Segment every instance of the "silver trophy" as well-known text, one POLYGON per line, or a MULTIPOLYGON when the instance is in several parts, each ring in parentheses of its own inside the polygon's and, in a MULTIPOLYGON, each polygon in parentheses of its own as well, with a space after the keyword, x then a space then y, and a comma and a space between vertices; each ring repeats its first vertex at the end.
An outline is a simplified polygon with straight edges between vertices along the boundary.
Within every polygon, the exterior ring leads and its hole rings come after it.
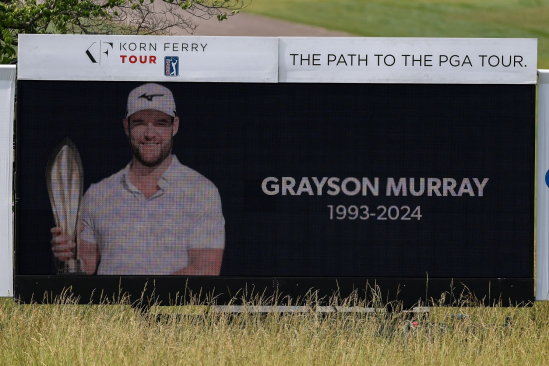
MULTIPOLYGON (((65 138, 53 151, 48 162, 46 172, 46 181, 51 204, 55 220, 56 226, 62 229, 64 235, 67 235, 78 243, 77 237, 79 234, 78 226, 79 218, 79 209, 83 193, 83 169, 79 153, 75 145, 69 138, 65 138)), ((78 244, 76 245, 74 258, 63 261, 55 260, 59 274, 84 274, 81 262, 78 256, 78 244)))

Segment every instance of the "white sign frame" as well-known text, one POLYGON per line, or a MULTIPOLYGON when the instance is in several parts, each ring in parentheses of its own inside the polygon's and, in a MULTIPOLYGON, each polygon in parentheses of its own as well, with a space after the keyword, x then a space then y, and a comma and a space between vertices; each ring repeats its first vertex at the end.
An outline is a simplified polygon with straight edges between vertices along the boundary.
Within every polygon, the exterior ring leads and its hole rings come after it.
POLYGON ((0 297, 13 297, 13 191, 12 187, 13 181, 13 137, 14 115, 16 69, 16 65, 0 65, 0 172, 3 172, 0 176, 0 297))
POLYGON ((546 175, 549 171, 549 70, 539 70, 538 111, 538 130, 537 141, 538 145, 537 168, 537 212, 536 219, 537 223, 536 230, 537 237, 536 254, 536 301, 542 301, 549 300, 549 188, 546 182, 546 175))

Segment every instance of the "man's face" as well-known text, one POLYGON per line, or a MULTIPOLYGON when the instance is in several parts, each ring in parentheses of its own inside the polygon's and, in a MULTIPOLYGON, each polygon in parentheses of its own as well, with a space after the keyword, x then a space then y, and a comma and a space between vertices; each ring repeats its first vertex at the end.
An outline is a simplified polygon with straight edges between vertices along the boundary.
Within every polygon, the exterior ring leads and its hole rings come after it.
POLYGON ((165 113, 154 110, 143 110, 135 113, 123 121, 125 130, 129 138, 134 157, 142 164, 149 167, 154 167, 160 165, 171 153, 173 141, 173 136, 178 132, 179 121, 178 117, 173 118, 165 113))

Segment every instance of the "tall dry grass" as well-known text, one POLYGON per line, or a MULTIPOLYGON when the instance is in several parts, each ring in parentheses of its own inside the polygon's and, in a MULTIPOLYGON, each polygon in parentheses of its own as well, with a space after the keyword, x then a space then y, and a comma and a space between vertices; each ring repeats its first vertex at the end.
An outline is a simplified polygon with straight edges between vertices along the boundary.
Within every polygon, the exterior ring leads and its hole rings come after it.
MULTIPOLYGON (((115 305, 75 305, 71 297, 64 297, 49 305, 20 305, 9 299, 0 300, 0 365, 355 365, 549 365, 549 305, 541 302, 527 308, 480 307, 476 308, 463 306, 432 308, 429 316, 424 320, 420 315, 405 316, 400 312, 357 313, 365 304, 356 304, 355 313, 318 313, 313 302, 305 304, 310 310, 306 312, 281 314, 274 311, 265 314, 250 312, 234 314, 218 311, 208 306, 190 306, 165 308, 153 307, 147 315, 134 310, 122 300, 115 305), (157 316, 159 312, 178 312, 179 315, 157 316)), ((254 310, 253 304, 248 303, 247 308, 254 310)))

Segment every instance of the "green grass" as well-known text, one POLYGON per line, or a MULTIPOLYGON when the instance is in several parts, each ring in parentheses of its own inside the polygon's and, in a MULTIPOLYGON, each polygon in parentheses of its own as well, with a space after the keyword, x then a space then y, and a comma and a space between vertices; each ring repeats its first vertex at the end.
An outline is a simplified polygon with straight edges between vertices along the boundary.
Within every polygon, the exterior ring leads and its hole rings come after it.
POLYGON ((549 0, 252 0, 251 4, 246 8, 246 12, 347 32, 356 35, 368 37, 468 37, 491 38, 538 38, 538 68, 549 68, 549 0))
POLYGON ((126 305, 72 305, 69 299, 50 305, 17 305, 10 299, 0 299, 0 365, 277 365, 530 365, 549 364, 549 303, 536 303, 532 308, 471 308, 467 307, 435 308, 428 319, 415 318, 407 319, 401 313, 347 314, 332 313, 322 316, 314 312, 282 315, 272 312, 265 315, 254 313, 229 314, 208 311, 206 306, 195 306, 192 312, 180 317, 165 317, 158 321, 156 315, 140 315, 126 305), (464 318, 451 317, 458 314, 467 314, 464 318))

